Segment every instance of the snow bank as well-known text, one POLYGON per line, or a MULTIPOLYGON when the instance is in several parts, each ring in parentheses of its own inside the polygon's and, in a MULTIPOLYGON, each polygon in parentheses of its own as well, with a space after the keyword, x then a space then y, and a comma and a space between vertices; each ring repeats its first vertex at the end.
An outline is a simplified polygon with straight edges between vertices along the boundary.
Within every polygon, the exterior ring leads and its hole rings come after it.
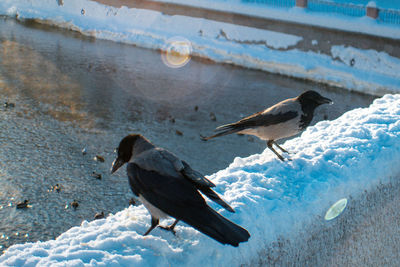
POLYGON ((141 236, 149 226, 150 218, 143 206, 130 207, 107 218, 91 222, 84 221, 81 226, 72 228, 53 241, 21 244, 10 247, 0 258, 0 266, 65 266, 162 266, 237 266, 242 263, 257 262, 263 251, 281 237, 289 239, 310 226, 316 221, 321 225, 328 224, 322 219, 326 211, 336 200, 349 197, 349 205, 356 201, 364 191, 373 189, 399 174, 400 142, 400 95, 386 95, 367 108, 350 111, 334 121, 323 121, 308 129, 299 137, 288 141, 283 145, 290 153, 292 160, 282 163, 267 149, 261 154, 253 155, 247 158, 236 158, 228 168, 208 177, 217 185, 216 189, 237 212, 232 214, 221 209, 212 203, 223 215, 246 228, 252 235, 249 242, 240 244, 238 248, 222 245, 182 223, 178 223, 176 237, 160 229, 154 229, 150 236, 145 237, 141 236))
POLYGON ((297 36, 265 30, 236 25, 232 24, 182 16, 168 16, 155 11, 142 9, 114 8, 86 0, 82 1, 67 1, 61 6, 57 5, 55 1, 30 1, 33 5, 29 5, 27 0, 13 1, 8 1, 9 3, 0 4, 0 10, 3 9, 1 13, 23 19, 37 19, 79 31, 85 34, 112 40, 123 41, 138 43, 145 46, 149 45, 144 38, 148 37, 155 42, 155 49, 160 44, 164 44, 166 40, 178 34, 193 38, 204 37, 200 39, 220 39, 237 43, 255 43, 278 49, 296 45, 302 38, 297 36), (158 38, 160 43, 157 42, 158 38))
MULTIPOLYGON (((245 2, 241 0, 229 0, 229 4, 224 0, 153 0, 157 2, 173 3, 185 6, 190 6, 240 14, 248 15, 263 18, 317 26, 332 29, 337 29, 342 31, 355 32, 371 35, 391 38, 396 39, 400 39, 399 26, 382 23, 368 18, 363 18, 353 17, 342 14, 323 12, 313 12, 306 9, 296 7, 292 8, 283 8, 278 7, 279 1, 275 2, 277 6, 273 6, 260 1, 253 1, 245 2)), ((400 9, 400 1, 387 0, 385 1, 379 1, 377 5, 379 8, 394 9, 400 9)), ((366 6, 364 0, 359 2, 344 0, 339 1, 335 0, 334 2, 359 5, 366 6)), ((268 3, 273 1, 264 1, 268 3)))
POLYGON ((332 46, 331 51, 333 57, 338 58, 345 64, 361 71, 368 73, 374 73, 378 74, 383 75, 390 73, 393 78, 400 80, 400 59, 391 57, 391 56, 384 52, 378 52, 375 50, 362 50, 351 47, 347 47, 340 45, 342 46, 332 46))
MULTIPOLYGON (((35 19, 41 22, 68 28, 98 38, 133 44, 148 48, 166 50, 169 43, 174 39, 186 39, 190 41, 192 55, 208 58, 217 62, 224 62, 299 78, 307 79, 361 92, 377 95, 400 92, 400 80, 398 76, 399 60, 381 52, 377 52, 373 58, 368 57, 369 51, 358 50, 357 57, 363 57, 363 62, 367 65, 362 65, 357 58, 355 66, 350 66, 347 60, 334 60, 338 57, 342 59, 348 48, 338 46, 332 49, 333 56, 308 51, 302 51, 294 48, 303 38, 298 36, 263 30, 203 19, 180 16, 168 16, 156 11, 135 9, 109 7, 87 0, 76 0, 66 1, 60 6, 54 0, 2 0, 0 4, 0 14, 15 16, 21 19, 35 19), (385 72, 378 68, 370 70, 365 70, 365 66, 375 65, 374 61, 391 62, 394 68, 385 67, 385 72)), ((399 29, 395 29, 396 33, 400 35, 399 29)))

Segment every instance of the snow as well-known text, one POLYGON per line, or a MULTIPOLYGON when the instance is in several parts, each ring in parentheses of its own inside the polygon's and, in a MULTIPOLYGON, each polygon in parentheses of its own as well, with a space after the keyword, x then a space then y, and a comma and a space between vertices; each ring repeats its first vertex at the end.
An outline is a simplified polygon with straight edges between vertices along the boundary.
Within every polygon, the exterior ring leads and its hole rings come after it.
MULTIPOLYGON (((383 52, 364 50, 337 46, 332 49, 332 55, 321 54, 317 52, 300 50, 294 47, 301 41, 303 37, 293 35, 208 20, 177 15, 169 16, 156 11, 139 9, 130 9, 126 7, 116 8, 111 7, 87 0, 80 1, 76 0, 67 1, 60 7, 56 1, 44 0, 3 0, 0 4, 0 14, 15 16, 20 19, 34 19, 38 21, 78 31, 83 34, 99 38, 132 44, 147 48, 165 50, 171 39, 188 39, 192 48, 184 50, 191 51, 192 56, 199 56, 219 62, 230 63, 246 67, 324 83, 348 89, 381 96, 387 93, 395 93, 400 92, 400 84, 398 74, 399 60, 383 52), (351 67, 347 58, 350 52, 354 57, 356 64, 351 67), (391 66, 385 66, 383 62, 389 62, 391 66), (365 70, 369 66, 374 66, 372 70, 365 70), (371 59, 370 54, 375 54, 371 59)), ((374 28, 378 33, 384 33, 385 29, 366 18, 361 18, 362 25, 374 28)), ((392 37, 400 37, 400 30, 395 27, 389 27, 388 34, 392 37)), ((292 15, 309 17, 311 15, 296 9, 292 15)), ((333 17, 341 22, 329 21, 335 25, 346 22, 339 18, 333 17)), ((285 11, 274 9, 270 14, 279 14, 285 11)), ((223 2, 217 0, 210 8, 223 2)), ((259 9, 255 9, 253 14, 258 16, 259 9)))
MULTIPOLYGON (((364 18, 359 18, 338 14, 333 14, 326 12, 310 12, 302 8, 297 7, 289 8, 281 8, 270 6, 262 3, 244 3, 240 0, 235 0, 229 1, 229 6, 225 0, 212 1, 206 0, 158 0, 155 2, 160 2, 173 3, 188 6, 198 7, 241 14, 249 15, 262 18, 292 22, 323 27, 332 29, 336 29, 344 31, 365 33, 372 35, 398 39, 400 38, 399 25, 386 25, 373 20, 368 24, 364 18)), ((382 1, 380 7, 387 8, 400 9, 400 2, 387 0, 387 2, 382 1)), ((341 3, 350 3, 344 0, 342 1, 331 1, 341 3)))
POLYGON ((52 1, 48 3, 48 9, 43 9, 41 0, 31 8, 27 7, 26 1, 22 0, 19 4, 6 8, 12 1, 4 4, 2 9, 6 10, 5 14, 12 16, 15 15, 19 18, 29 18, 47 21, 54 21, 55 24, 59 24, 68 23, 63 27, 70 27, 75 30, 81 31, 85 34, 107 39, 115 39, 122 42, 125 38, 129 41, 135 42, 134 35, 143 35, 143 39, 148 36, 153 37, 155 42, 159 38, 173 37, 175 33, 194 38, 201 36, 207 39, 221 39, 238 43, 255 43, 277 49, 284 48, 296 45, 303 38, 298 36, 253 28, 232 24, 182 16, 169 16, 163 15, 159 12, 148 10, 129 9, 124 7, 118 9, 109 7, 90 1, 73 1, 65 3, 61 8, 52 1))
POLYGON ((367 7, 373 8, 377 8, 377 6, 376 2, 372 1, 370 1, 369 3, 368 1, 367 7))
POLYGON ((400 73, 398 72, 400 69, 400 59, 392 57, 384 52, 378 52, 375 50, 362 50, 351 47, 346 47, 342 45, 338 46, 333 46, 331 50, 332 55, 334 58, 338 58, 345 64, 353 67, 361 71, 365 71, 366 75, 372 72, 378 74, 384 74, 391 73, 393 77, 400 80, 400 73))
MULTIPOLYGON (((243 243, 237 248, 222 245, 182 223, 178 223, 176 236, 157 228, 147 237, 141 236, 149 226, 150 217, 143 206, 132 206, 114 215, 110 214, 107 218, 90 222, 84 221, 80 226, 72 228, 52 241, 21 244, 10 247, 0 258, 1 266, 142 266, 197 266, 201 262, 202 266, 236 266, 257 259, 261 250, 267 247, 281 235, 288 239, 300 229, 305 229, 315 221, 328 223, 323 218, 328 209, 340 199, 347 198, 349 204, 366 190, 370 191, 380 184, 384 184, 392 177, 399 177, 398 163, 400 156, 400 95, 386 95, 382 98, 375 100, 369 108, 357 109, 348 112, 334 121, 322 121, 309 128, 300 136, 284 143, 283 147, 291 152, 290 156, 292 160, 283 163, 267 148, 263 153, 244 158, 236 158, 229 167, 208 177, 217 185, 216 190, 237 212, 232 214, 211 203, 214 208, 231 220, 246 228, 252 235, 247 243, 243 243)), ((166 225, 171 220, 160 222, 166 225)))
MULTIPOLYGON (((357 195, 399 174, 397 163, 400 157, 400 95, 386 95, 373 103, 369 108, 352 110, 334 121, 323 121, 307 129, 301 136, 286 142, 283 146, 290 152, 291 161, 282 163, 267 148, 263 153, 244 158, 236 158, 228 168, 208 177, 217 185, 216 190, 237 210, 234 215, 210 204, 229 219, 246 228, 252 235, 249 242, 240 244, 239 249, 222 245, 182 223, 177 224, 177 237, 156 228, 148 237, 141 236, 149 226, 150 218, 144 206, 132 206, 115 214, 109 214, 107 218, 91 222, 83 221, 81 226, 72 228, 52 241, 13 245, 0 258, 0 266, 85 266, 184 266, 201 264, 207 266, 236 266, 256 259, 260 250, 268 246, 280 236, 289 237, 315 220, 321 219, 330 207, 338 200, 357 195)), ((325 83, 370 94, 400 93, 400 60, 384 52, 338 45, 332 46, 330 55, 295 49, 303 37, 185 16, 167 16, 157 11, 110 7, 86 0, 76 0, 64 1, 62 7, 54 0, 2 0, 0 4, 0 14, 25 19, 35 19, 41 22, 74 30, 90 36, 152 48, 192 54, 214 60, 325 83), (186 47, 168 46, 175 41, 184 42, 186 47)), ((299 8, 285 9, 270 8, 234 1, 199 1, 165 0, 171 2, 245 14, 349 30, 400 39, 400 29, 395 26, 383 25, 366 18, 348 18, 338 15, 312 14, 299 8)), ((311 45, 318 45, 318 40, 313 40, 311 45)), ((382 5, 383 1, 376 1, 378 7, 382 5)))

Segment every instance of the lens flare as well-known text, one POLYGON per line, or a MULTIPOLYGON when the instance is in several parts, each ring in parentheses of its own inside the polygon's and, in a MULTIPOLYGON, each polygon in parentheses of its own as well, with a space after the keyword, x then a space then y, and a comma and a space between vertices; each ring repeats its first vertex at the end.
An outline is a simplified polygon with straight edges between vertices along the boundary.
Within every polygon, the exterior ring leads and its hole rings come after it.
POLYGON ((190 61, 192 49, 190 41, 182 37, 173 37, 167 41, 167 43, 162 50, 161 57, 165 65, 171 68, 180 68, 186 65, 190 61))
POLYGON ((347 205, 347 199, 345 198, 339 200, 331 206, 328 210, 325 215, 325 220, 329 221, 335 218, 341 214, 343 212, 347 205))

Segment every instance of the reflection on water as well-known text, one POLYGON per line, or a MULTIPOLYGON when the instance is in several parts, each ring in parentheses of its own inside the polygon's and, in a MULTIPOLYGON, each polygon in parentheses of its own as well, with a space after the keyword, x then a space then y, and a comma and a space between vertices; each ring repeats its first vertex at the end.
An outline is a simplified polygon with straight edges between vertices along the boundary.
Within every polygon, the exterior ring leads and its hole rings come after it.
POLYGON ((10 83, 11 87, 6 86, 3 89, 7 96, 17 92, 17 88, 29 88, 29 91, 24 90, 24 93, 34 101, 44 104, 54 104, 57 106, 63 107, 64 111, 60 110, 49 109, 50 114, 60 120, 74 120, 81 121, 87 116, 77 111, 81 109, 80 94, 82 90, 81 86, 58 68, 57 65, 28 46, 9 40, 5 40, 1 43, 0 50, 0 59, 2 63, 3 74, 10 83))
POLYGON ((199 133, 207 134, 220 124, 230 122, 260 110, 285 98, 296 96, 305 89, 313 89, 334 100, 336 105, 320 108, 314 123, 326 116, 330 119, 336 118, 346 110, 367 105, 372 101, 372 97, 356 94, 344 93, 333 88, 254 71, 192 59, 182 68, 169 68, 162 61, 158 52, 110 42, 95 40, 70 32, 28 22, 22 25, 14 20, 2 18, 0 22, 0 83, 1 101, 15 103, 15 107, 0 106, 0 251, 12 244, 54 238, 72 226, 78 225, 84 220, 92 220, 96 212, 114 213, 128 206, 129 200, 132 196, 123 169, 113 176, 109 176, 109 168, 115 156, 113 151, 122 137, 131 132, 142 133, 155 143, 173 151, 203 173, 209 174, 226 167, 236 156, 246 156, 260 152, 266 147, 263 142, 236 136, 228 136, 212 142, 201 142, 199 133), (32 207, 21 211, 15 208, 16 203, 28 199, 32 207), (79 206, 75 211, 69 207, 73 200, 79 201, 79 206), (97 155, 104 157, 105 163, 92 160, 97 155), (92 172, 102 174, 102 180, 93 177, 92 172), (57 184, 61 185, 60 193, 51 189, 57 184), (85 156, 81 151, 84 147, 87 152, 85 156))

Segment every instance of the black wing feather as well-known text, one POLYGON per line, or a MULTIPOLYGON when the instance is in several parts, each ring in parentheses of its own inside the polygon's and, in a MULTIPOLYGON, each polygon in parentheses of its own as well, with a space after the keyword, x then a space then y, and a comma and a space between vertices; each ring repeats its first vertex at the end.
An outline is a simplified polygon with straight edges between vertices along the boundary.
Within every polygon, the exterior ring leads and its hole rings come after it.
POLYGON ((174 177, 162 175, 154 171, 149 171, 141 168, 137 165, 133 163, 128 163, 128 175, 133 192, 134 191, 146 198, 152 204, 157 207, 161 207, 165 206, 165 208, 161 210, 173 216, 174 212, 173 210, 175 206, 186 205, 201 206, 207 203, 204 200, 197 190, 189 181, 182 177, 174 177), (150 201, 151 198, 154 201, 150 201))
POLYGON ((234 213, 235 212, 232 207, 231 207, 224 201, 219 197, 217 193, 210 188, 211 187, 215 187, 215 184, 205 177, 199 172, 195 170, 194 170, 184 161, 182 161, 184 168, 181 172, 181 174, 195 185, 195 187, 208 197, 208 198, 217 203, 224 208, 230 212, 234 213))
MULTIPOLYGON (((239 121, 235 123, 226 125, 227 126, 243 129, 256 127, 261 126, 268 126, 277 124, 285 122, 294 118, 298 115, 298 112, 294 111, 287 111, 289 112, 274 114, 263 114, 263 112, 259 112, 252 115, 248 117, 244 118, 239 121)), ((221 126, 221 129, 225 127, 226 126, 221 126)), ((219 129, 220 127, 216 128, 219 129)))
POLYGON ((290 111, 282 113, 274 114, 266 113, 262 113, 265 111, 262 111, 242 119, 237 122, 220 126, 214 130, 218 132, 214 135, 207 137, 203 137, 203 140, 208 140, 212 138, 222 136, 233 133, 236 133, 249 128, 253 128, 261 126, 268 126, 277 124, 285 122, 294 118, 298 116, 298 112, 294 111, 290 111))
POLYGON ((128 174, 132 190, 143 196, 147 201, 167 214, 190 225, 196 229, 223 244, 229 244, 236 247, 240 242, 244 242, 248 240, 250 236, 248 232, 243 228, 231 222, 210 208, 196 188, 189 180, 183 178, 164 176, 154 171, 150 171, 142 169, 134 163, 128 163, 128 174))
POLYGON ((215 187, 215 184, 213 183, 205 177, 199 172, 195 170, 192 169, 189 164, 184 161, 182 161, 182 163, 184 167, 182 171, 181 171, 184 176, 192 181, 199 186, 204 187, 202 186, 211 187, 215 187))

